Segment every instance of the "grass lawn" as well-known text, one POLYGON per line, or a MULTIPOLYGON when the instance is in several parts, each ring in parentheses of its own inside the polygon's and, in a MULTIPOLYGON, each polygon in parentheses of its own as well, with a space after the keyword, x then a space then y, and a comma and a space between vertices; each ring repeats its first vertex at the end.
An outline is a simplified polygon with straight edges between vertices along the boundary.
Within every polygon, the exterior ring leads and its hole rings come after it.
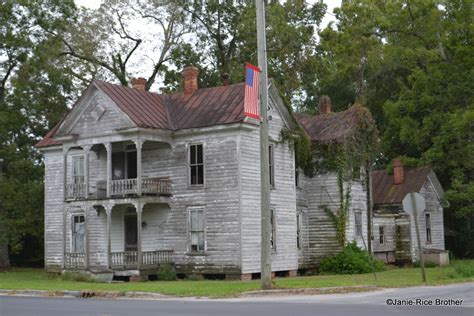
MULTIPOLYGON (((185 280, 173 281, 153 281, 134 283, 102 283, 69 281, 63 280, 58 276, 50 276, 40 269, 14 269, 8 271, 0 272, 0 289, 20 290, 25 289, 58 291, 65 290, 90 290, 117 291, 121 292, 134 291, 153 292, 178 296, 194 296, 223 297, 234 296, 247 291, 259 290, 260 285, 259 280, 253 281, 210 281, 206 280, 200 281, 185 280)), ((377 273, 377 281, 372 274, 346 275, 329 275, 309 276, 290 278, 275 278, 275 288, 315 288, 341 286, 366 285, 376 285, 382 287, 398 287, 423 285, 419 268, 390 268, 385 271, 377 273)), ((435 285, 474 281, 474 260, 454 261, 450 266, 444 267, 427 268, 427 285, 435 285)))

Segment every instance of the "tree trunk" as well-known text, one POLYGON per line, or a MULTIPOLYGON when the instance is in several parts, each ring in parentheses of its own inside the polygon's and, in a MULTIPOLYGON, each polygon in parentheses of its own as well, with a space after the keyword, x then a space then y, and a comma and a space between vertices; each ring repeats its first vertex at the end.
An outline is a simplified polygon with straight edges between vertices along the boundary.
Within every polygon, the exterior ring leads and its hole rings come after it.
POLYGON ((5 229, 4 231, 4 226, 1 222, 0 225, 0 269, 7 268, 11 267, 10 266, 9 256, 8 247, 5 236, 4 235, 5 229))

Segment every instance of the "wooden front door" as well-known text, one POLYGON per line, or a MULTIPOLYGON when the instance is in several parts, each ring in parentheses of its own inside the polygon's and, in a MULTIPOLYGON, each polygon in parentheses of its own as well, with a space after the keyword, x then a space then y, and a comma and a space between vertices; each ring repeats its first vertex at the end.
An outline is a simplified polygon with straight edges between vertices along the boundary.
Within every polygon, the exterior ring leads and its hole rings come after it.
POLYGON ((129 215, 125 215, 124 218, 124 225, 125 233, 124 231, 125 239, 125 251, 137 251, 137 244, 138 240, 137 235, 137 216, 136 214, 133 214, 129 215))

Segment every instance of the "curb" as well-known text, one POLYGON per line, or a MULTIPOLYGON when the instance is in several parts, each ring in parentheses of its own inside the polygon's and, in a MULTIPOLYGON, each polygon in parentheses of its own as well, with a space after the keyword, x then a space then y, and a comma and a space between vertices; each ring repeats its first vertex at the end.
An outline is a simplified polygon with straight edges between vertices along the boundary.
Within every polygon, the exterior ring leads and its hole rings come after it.
POLYGON ((365 285, 361 286, 347 286, 335 287, 313 288, 305 288, 283 289, 259 290, 257 291, 245 292, 237 297, 256 297, 260 296, 281 295, 311 295, 332 294, 353 292, 357 292, 374 291, 382 289, 382 288, 375 285, 365 285))
MULTIPOLYGON (((185 299, 196 298, 194 297, 179 297, 166 295, 157 293, 145 292, 136 292, 98 291, 61 291, 39 290, 0 290, 0 296, 21 296, 44 297, 84 298, 102 298, 117 299, 121 298, 140 299, 152 299, 156 300, 163 299, 185 299)), ((305 288, 283 289, 260 290, 241 293, 240 295, 233 296, 233 298, 237 298, 256 297, 277 295, 281 296, 286 295, 313 295, 330 294, 354 292, 374 291, 382 288, 372 285, 366 285, 364 286, 330 287, 320 288, 305 288)))
POLYGON ((157 299, 172 298, 172 296, 168 296, 163 294, 146 292, 128 292, 106 291, 62 291, 40 290, 0 290, 0 296, 4 296, 8 295, 15 296, 22 296, 45 297, 53 297, 76 298, 136 298, 157 299))

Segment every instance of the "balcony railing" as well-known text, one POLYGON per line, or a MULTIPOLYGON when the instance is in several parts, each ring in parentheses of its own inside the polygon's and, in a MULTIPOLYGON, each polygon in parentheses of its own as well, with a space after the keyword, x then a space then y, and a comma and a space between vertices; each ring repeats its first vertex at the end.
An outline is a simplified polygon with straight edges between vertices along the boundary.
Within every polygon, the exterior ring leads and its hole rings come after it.
MULTIPOLYGON (((138 251, 125 251, 123 252, 112 252, 110 256, 111 262, 111 268, 134 268, 138 266, 138 251)), ((173 250, 162 250, 158 251, 150 251, 142 252, 142 266, 156 266, 163 263, 172 263, 173 259, 173 250)))
MULTIPOLYGON (((171 194, 171 180, 167 179, 159 178, 142 178, 142 194, 171 194)), ((137 194, 138 192, 137 179, 125 179, 121 180, 115 180, 111 181, 111 195, 124 195, 137 194)))
POLYGON ((67 184, 66 189, 66 198, 69 199, 84 199, 85 197, 85 183, 78 183, 74 184, 67 184))
POLYGON ((85 266, 85 254, 83 253, 65 253, 65 266, 68 268, 84 268, 85 266))
MULTIPOLYGON (((171 195, 171 190, 172 182, 167 178, 142 178, 142 194, 171 195)), ((124 179, 122 180, 114 180, 110 182, 110 192, 111 196, 121 196, 134 195, 138 194, 137 179, 124 179)), ((76 200, 85 199, 85 186, 84 182, 79 184, 67 184, 66 189, 66 200, 76 200)), ((107 185, 107 181, 101 180, 103 181, 97 181, 95 185, 91 185, 89 198, 98 199, 102 199, 106 198, 107 185)))

